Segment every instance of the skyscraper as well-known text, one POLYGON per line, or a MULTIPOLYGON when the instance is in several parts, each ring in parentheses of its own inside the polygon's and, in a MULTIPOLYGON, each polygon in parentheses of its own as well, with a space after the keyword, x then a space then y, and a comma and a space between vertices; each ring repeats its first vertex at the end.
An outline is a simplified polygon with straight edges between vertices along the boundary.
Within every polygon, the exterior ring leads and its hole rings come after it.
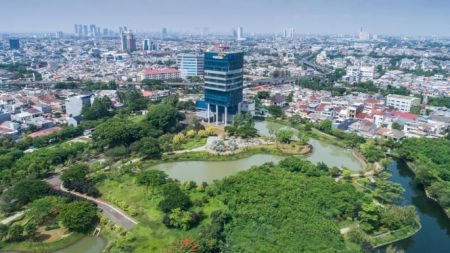
POLYGON ((294 28, 286 28, 288 29, 284 29, 283 33, 283 37, 286 38, 288 38, 293 39, 294 37, 294 28))
POLYGON ((242 27, 238 27, 237 30, 237 40, 240 41, 245 40, 243 33, 243 29, 242 27))
POLYGON ((216 51, 206 52, 204 56, 204 73, 205 85, 204 89, 205 101, 207 105, 207 115, 209 121, 211 111, 215 112, 214 115, 216 124, 220 122, 226 123, 232 119, 229 116, 240 112, 240 104, 243 99, 243 52, 237 51, 229 51, 227 47, 221 47, 216 51))
POLYGON ((130 31, 122 32, 120 35, 120 49, 123 51, 131 52, 136 51, 136 40, 134 35, 131 30, 130 31))
POLYGON ((162 38, 166 38, 167 36, 167 28, 162 28, 162 33, 161 31, 162 38))
POLYGON ((150 40, 148 39, 144 39, 143 41, 143 45, 142 47, 144 51, 150 51, 150 40))
POLYGON ((19 39, 9 39, 9 43, 11 51, 12 50, 16 50, 20 48, 20 43, 19 39))

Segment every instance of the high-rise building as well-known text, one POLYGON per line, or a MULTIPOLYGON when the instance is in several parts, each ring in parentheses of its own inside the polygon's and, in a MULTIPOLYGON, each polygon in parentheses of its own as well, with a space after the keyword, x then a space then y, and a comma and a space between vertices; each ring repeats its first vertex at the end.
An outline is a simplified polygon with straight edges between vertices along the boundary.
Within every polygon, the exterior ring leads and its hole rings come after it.
POLYGON ((286 28, 288 29, 284 29, 283 32, 283 36, 284 38, 288 38, 293 39, 294 37, 294 28, 286 28))
POLYGON ((9 39, 9 43, 10 47, 11 50, 15 50, 20 48, 20 43, 19 39, 9 39))
POLYGON ((144 39, 143 42, 142 47, 144 51, 150 51, 150 40, 148 39, 144 39))
POLYGON ((162 28, 162 33, 161 31, 162 38, 166 38, 167 36, 167 28, 162 28))
POLYGON ((242 27, 238 27, 237 30, 237 40, 240 41, 245 40, 243 32, 243 28, 242 27))
POLYGON ((97 32, 96 25, 92 24, 91 24, 89 28, 90 35, 93 37, 96 35, 96 30, 97 32))
POLYGON ((74 24, 74 34, 77 35, 79 34, 78 28, 78 24, 74 24))
POLYGON ((210 119, 210 112, 212 111, 217 125, 221 121, 226 125, 228 121, 232 121, 230 116, 240 112, 240 105, 243 99, 243 52, 237 51, 229 51, 227 47, 222 47, 215 51, 206 52, 204 56, 204 77, 205 83, 204 90, 205 102, 207 105, 207 114, 208 122, 210 119))
POLYGON ((158 51, 159 49, 159 45, 155 42, 151 41, 153 42, 150 42, 150 51, 158 51))
POLYGON ((182 78, 189 78, 199 76, 203 76, 204 72, 204 58, 203 54, 181 54, 177 56, 177 65, 180 72, 182 78))
POLYGON ((370 39, 370 35, 367 31, 363 31, 363 30, 361 27, 359 34, 358 33, 359 40, 366 41, 370 39))
POLYGON ((60 39, 63 38, 64 35, 62 31, 57 31, 56 34, 56 38, 60 39))
POLYGON ((131 30, 130 31, 124 32, 121 33, 120 38, 120 42, 121 48, 119 48, 123 51, 126 51, 131 52, 136 51, 136 40, 134 35, 131 30))
POLYGON ((88 36, 88 26, 87 25, 83 25, 83 36, 88 36))

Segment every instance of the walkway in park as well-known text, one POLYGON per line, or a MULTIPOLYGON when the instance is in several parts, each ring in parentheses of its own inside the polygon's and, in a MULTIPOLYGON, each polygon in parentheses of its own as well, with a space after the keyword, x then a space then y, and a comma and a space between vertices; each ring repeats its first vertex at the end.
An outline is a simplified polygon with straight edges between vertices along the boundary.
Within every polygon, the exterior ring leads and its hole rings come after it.
POLYGON ((60 175, 56 175, 46 180, 54 189, 60 190, 96 203, 98 208, 101 209, 104 214, 114 223, 120 226, 126 230, 128 230, 135 226, 138 222, 129 216, 123 211, 116 207, 108 203, 98 199, 66 189, 62 184, 62 180, 60 179, 60 175))

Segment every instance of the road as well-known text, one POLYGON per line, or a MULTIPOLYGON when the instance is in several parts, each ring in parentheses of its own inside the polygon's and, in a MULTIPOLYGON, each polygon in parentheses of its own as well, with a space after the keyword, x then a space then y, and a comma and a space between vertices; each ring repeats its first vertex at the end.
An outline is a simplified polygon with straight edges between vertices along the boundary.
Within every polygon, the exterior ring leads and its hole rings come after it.
POLYGON ((57 189, 96 203, 98 208, 101 209, 104 214, 114 223, 127 230, 132 228, 139 223, 129 216, 123 211, 116 207, 110 204, 99 199, 84 195, 77 192, 71 191, 63 187, 60 175, 56 175, 52 177, 45 180, 55 189, 57 189))
POLYGON ((6 218, 1 221, 0 222, 2 224, 8 225, 9 224, 18 219, 24 215, 24 211, 20 211, 13 215, 6 218))

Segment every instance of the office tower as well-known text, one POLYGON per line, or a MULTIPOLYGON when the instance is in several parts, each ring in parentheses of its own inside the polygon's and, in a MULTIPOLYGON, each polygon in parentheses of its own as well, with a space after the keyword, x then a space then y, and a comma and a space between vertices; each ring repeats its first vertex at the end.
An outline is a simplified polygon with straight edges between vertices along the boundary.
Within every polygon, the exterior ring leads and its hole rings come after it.
POLYGON ((162 33, 161 31, 162 37, 162 38, 166 38, 167 36, 167 28, 162 28, 162 33))
POLYGON ((370 34, 368 32, 364 31, 363 32, 363 28, 361 28, 359 33, 358 36, 359 40, 366 41, 370 39, 370 34))
POLYGON ((74 24, 74 34, 77 35, 78 35, 79 31, 78 33, 78 25, 76 24, 74 24))
POLYGON ((283 36, 284 38, 288 38, 293 39, 294 37, 294 28, 286 28, 288 29, 284 29, 283 32, 283 36))
POLYGON ((199 76, 203 76, 204 72, 204 58, 203 54, 181 54, 177 56, 177 65, 181 75, 181 77, 186 79, 189 78, 199 76))
POLYGON ((294 37, 294 28, 289 28, 288 33, 288 38, 293 39, 294 37))
POLYGON ((125 31, 127 32, 122 32, 120 36, 120 42, 121 48, 119 48, 123 51, 131 52, 136 51, 136 40, 134 34, 133 35, 132 31, 125 31))
POLYGON ((159 45, 155 42, 150 42, 150 51, 158 51, 159 49, 159 45))
POLYGON ((9 43, 10 47, 11 50, 15 50, 20 48, 20 43, 19 39, 9 39, 9 43))
POLYGON ((83 36, 88 36, 88 26, 87 25, 83 25, 83 36))
POLYGON ((90 28, 89 30, 91 38, 92 36, 93 38, 96 34, 96 25, 92 24, 91 24, 89 28, 90 28))
POLYGON ((103 28, 103 31, 102 35, 104 36, 108 36, 109 32, 107 28, 103 28))
POLYGON ((2 42, 0 42, 0 50, 3 50, 4 48, 4 46, 2 42))
POLYGON ((208 122, 210 119, 210 113, 212 110, 217 125, 219 121, 226 123, 232 119, 227 116, 236 114, 240 112, 240 105, 243 99, 243 52, 237 51, 231 51, 226 47, 221 47, 216 51, 206 52, 204 56, 204 78, 205 82, 204 91, 205 101, 207 105, 207 112, 208 122))
POLYGON ((243 29, 242 27, 238 27, 237 30, 237 40, 245 40, 244 36, 243 35, 243 29))
POLYGON ((122 31, 120 34, 120 50, 123 51, 128 51, 127 38, 127 37, 126 33, 122 31))
POLYGON ((63 38, 63 32, 61 31, 57 31, 56 34, 56 38, 60 39, 63 38))
POLYGON ((144 51, 150 51, 150 40, 148 39, 144 39, 143 42, 142 47, 144 51))
POLYGON ((79 24, 78 27, 78 36, 81 37, 83 36, 83 25, 79 24))

